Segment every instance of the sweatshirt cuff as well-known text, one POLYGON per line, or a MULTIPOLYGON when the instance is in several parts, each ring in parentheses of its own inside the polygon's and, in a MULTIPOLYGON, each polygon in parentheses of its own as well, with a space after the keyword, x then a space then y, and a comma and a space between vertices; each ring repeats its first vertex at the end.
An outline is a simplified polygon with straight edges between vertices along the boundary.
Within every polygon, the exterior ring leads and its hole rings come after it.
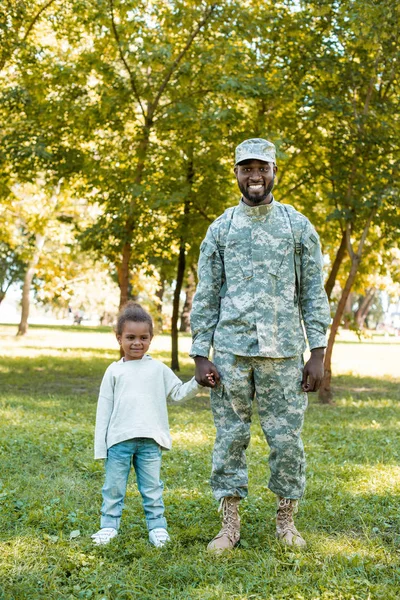
POLYGON ((194 376, 193 376, 189 382, 190 383, 190 387, 192 390, 197 392, 198 391, 202 390, 204 387, 205 386, 201 386, 196 380, 194 376))
POLYGON ((193 378, 197 387, 196 388, 197 391, 205 390, 204 389, 205 386, 203 386, 196 381, 195 378, 193 378))

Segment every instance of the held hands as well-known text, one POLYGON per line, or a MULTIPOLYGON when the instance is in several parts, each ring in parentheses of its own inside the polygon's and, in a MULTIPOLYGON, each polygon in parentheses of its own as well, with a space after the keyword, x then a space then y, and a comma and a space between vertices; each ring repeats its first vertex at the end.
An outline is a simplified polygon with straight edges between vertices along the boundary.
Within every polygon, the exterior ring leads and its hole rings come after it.
MULTIPOLYGON (((305 365, 303 370, 302 389, 305 392, 316 392, 320 388, 324 374, 324 348, 316 348, 311 351, 311 357, 305 365)), ((194 359, 196 368, 195 371, 195 379, 201 386, 213 388, 220 383, 220 376, 214 364, 205 357, 197 356, 194 359)))
POLYGON ((321 385, 324 374, 324 348, 316 348, 311 351, 311 357, 305 365, 303 370, 302 389, 305 392, 314 392, 318 391, 321 385))
POLYGON ((207 373, 206 376, 211 386, 214 387, 215 385, 215 381, 213 373, 207 373))
POLYGON ((220 380, 220 376, 214 364, 205 357, 200 356, 196 356, 194 359, 196 368, 195 371, 195 378, 198 383, 203 386, 213 388, 218 384, 220 380))

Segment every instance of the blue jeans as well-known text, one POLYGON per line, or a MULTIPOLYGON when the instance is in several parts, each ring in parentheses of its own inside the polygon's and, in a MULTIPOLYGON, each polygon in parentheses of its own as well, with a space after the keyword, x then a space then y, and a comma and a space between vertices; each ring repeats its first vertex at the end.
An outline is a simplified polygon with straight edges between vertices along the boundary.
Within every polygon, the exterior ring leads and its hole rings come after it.
POLYGON ((106 477, 102 491, 103 501, 101 509, 101 528, 110 527, 119 529, 128 479, 132 463, 136 473, 138 489, 142 497, 147 526, 149 531, 158 527, 167 528, 167 523, 164 517, 164 506, 162 498, 163 483, 160 479, 161 455, 161 448, 154 440, 147 438, 135 438, 116 444, 109 448, 106 463, 106 477))

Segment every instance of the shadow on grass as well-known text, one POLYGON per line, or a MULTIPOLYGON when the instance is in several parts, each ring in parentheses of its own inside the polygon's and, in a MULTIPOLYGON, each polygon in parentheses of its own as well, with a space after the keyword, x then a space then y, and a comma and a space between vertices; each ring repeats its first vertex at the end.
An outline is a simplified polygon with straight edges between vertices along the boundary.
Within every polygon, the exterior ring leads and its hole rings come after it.
MULTIPOLYGON (((107 366, 113 362, 110 358, 112 351, 87 349, 89 356, 68 356, 68 352, 60 356, 42 356, 29 358, 23 357, 13 357, 0 360, 1 387, 0 397, 11 393, 14 397, 19 395, 25 399, 26 395, 35 395, 40 394, 45 396, 51 394, 69 395, 83 393, 88 393, 97 395, 101 381, 107 366)), ((183 381, 187 381, 193 374, 193 369, 184 369, 178 374, 183 381)), ((117 354, 114 360, 118 360, 117 354)))
POLYGON ((357 341, 355 340, 345 340, 341 339, 337 341, 338 344, 343 345, 350 345, 359 346, 363 344, 369 344, 374 346, 387 346, 400 345, 400 337, 393 336, 389 340, 388 338, 384 339, 378 339, 375 337, 372 339, 368 339, 368 338, 357 341))
MULTIPOLYGON (((71 353, 76 354, 83 353, 88 355, 94 359, 107 356, 111 363, 113 359, 117 361, 120 358, 118 349, 112 350, 114 349, 87 347, 77 347, 73 346, 69 347, 45 346, 41 346, 33 343, 24 345, 23 351, 32 350, 38 350, 44 357, 48 357, 49 360, 52 360, 54 354, 63 353, 63 358, 74 358, 76 361, 79 357, 78 356, 72 357, 68 355, 71 353)), ((12 356, 7 358, 7 360, 14 360, 29 361, 32 359, 28 356, 12 356)))
POLYGON ((19 395, 24 402, 27 395, 38 395, 45 396, 51 394, 69 395, 75 393, 97 393, 105 370, 110 361, 106 358, 93 361, 92 357, 76 359, 67 356, 59 357, 45 357, 27 358, 11 358, 0 361, 1 385, 0 396, 11 394, 15 397, 19 395))
MULTIPOLYGON (((364 400, 370 398, 387 398, 400 401, 400 379, 387 377, 382 378, 351 375, 347 374, 345 375, 339 375, 333 378, 332 385, 334 396, 334 401, 338 401, 342 398, 347 398, 351 397, 357 400, 364 400)), ((314 404, 318 403, 318 394, 310 394, 309 399, 310 403, 314 404)))
MULTIPOLYGON (((398 582, 393 570, 400 544, 398 461, 400 408, 398 382, 394 380, 340 375, 334 381, 337 400, 336 406, 320 406, 312 398, 303 437, 308 455, 308 487, 296 523, 310 543, 304 554, 280 548, 274 539, 275 498, 268 488, 268 450, 255 413, 250 447, 247 453, 250 479, 249 498, 241 504, 243 546, 219 561, 205 554, 206 543, 220 528, 220 518, 208 484, 214 431, 207 393, 184 404, 171 404, 169 411, 174 446, 172 452, 163 455, 162 477, 165 483, 166 513, 173 541, 169 549, 160 553, 149 547, 140 496, 131 476, 121 534, 109 548, 93 548, 89 536, 97 529, 103 471, 101 462, 93 460, 93 432, 98 388, 105 369, 110 362, 101 349, 95 358, 44 357, 3 360, 0 364, 2 405, 1 481, 0 498, 2 518, 3 560, 2 584, 11 598, 103 597, 105 593, 115 598, 167 599, 282 598, 320 598, 322 590, 330 590, 329 598, 366 598, 366 578, 382 586, 380 595, 371 593, 371 598, 398 599, 398 582), (82 536, 69 542, 70 532, 79 529, 82 536)), ((178 376, 186 379, 191 373, 185 367, 178 376)), ((167 359, 169 355, 163 352, 157 356, 167 359)))
MULTIPOLYGON (((53 325, 39 324, 37 325, 33 324, 29 324, 29 330, 38 330, 45 329, 43 330, 61 331, 84 332, 106 333, 113 332, 113 328, 110 326, 104 326, 70 325, 53 325)), ((18 329, 18 325, 14 324, 4 323, 0 323, 0 327, 9 330, 15 330, 15 334, 18 329)))

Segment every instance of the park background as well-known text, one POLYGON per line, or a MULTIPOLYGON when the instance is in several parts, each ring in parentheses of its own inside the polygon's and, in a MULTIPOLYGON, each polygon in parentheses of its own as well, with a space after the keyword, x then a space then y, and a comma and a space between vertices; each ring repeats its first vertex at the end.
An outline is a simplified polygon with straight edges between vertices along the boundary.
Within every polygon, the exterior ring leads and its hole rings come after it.
POLYGON ((0 395, 2 472, 0 478, 1 552, 0 598, 205 598, 335 599, 398 598, 399 582, 399 292, 400 270, 399 231, 399 7, 388 1, 236 1, 8 0, 0 6, 0 318, 0 395), (111 328, 118 307, 131 297, 143 303, 153 314, 158 330, 152 353, 174 367, 185 380, 193 373, 187 330, 200 243, 213 219, 240 199, 232 171, 235 146, 248 137, 265 137, 276 143, 279 169, 275 197, 308 215, 320 235, 325 261, 325 286, 333 310, 321 397, 311 398, 304 438, 308 456, 309 484, 298 521, 310 545, 303 554, 280 548, 273 539, 273 496, 267 490, 267 449, 256 419, 249 454, 252 493, 243 505, 243 544, 233 555, 215 561, 204 553, 205 545, 218 528, 218 516, 207 484, 214 431, 206 395, 170 410, 174 450, 164 456, 165 496, 174 543, 158 554, 148 547, 135 483, 131 483, 122 534, 109 548, 92 549, 89 537, 96 528, 103 467, 92 460, 92 439, 97 391, 105 367, 118 356, 111 328), (17 295, 18 316, 6 316, 17 295))

